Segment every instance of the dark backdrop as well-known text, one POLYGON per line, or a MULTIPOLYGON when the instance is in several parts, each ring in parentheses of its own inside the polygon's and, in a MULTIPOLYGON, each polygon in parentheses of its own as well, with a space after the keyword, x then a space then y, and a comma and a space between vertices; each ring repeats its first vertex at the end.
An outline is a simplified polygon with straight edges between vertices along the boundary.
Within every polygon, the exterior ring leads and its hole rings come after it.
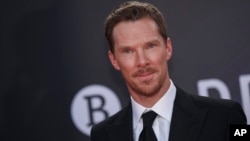
MULTIPOLYGON (((103 34, 103 23, 105 18, 114 6, 124 1, 120 0, 115 1, 111 0, 100 1, 82 0, 35 0, 31 1, 25 0, 9 0, 0 2, 1 21, 0 26, 0 98, 0 141, 24 140, 29 141, 50 141, 54 140, 67 141, 89 141, 88 132, 92 125, 106 118, 128 103, 129 97, 126 87, 120 74, 114 70, 109 62, 107 55, 108 46, 103 34)), ((156 0, 147 0, 157 6, 163 13, 167 20, 168 28, 168 33, 172 40, 174 53, 170 65, 171 78, 175 83, 190 93, 197 95, 205 95, 217 98, 227 98, 240 102, 250 122, 250 48, 250 20, 249 16, 250 10, 250 0, 156 0)))

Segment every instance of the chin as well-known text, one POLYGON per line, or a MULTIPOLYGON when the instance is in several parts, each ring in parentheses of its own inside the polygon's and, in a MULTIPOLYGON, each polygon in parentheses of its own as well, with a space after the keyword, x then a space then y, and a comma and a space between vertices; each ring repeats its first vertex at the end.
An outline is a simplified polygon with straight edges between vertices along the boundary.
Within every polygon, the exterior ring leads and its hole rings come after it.
POLYGON ((157 94, 160 89, 160 85, 153 84, 149 84, 145 85, 144 83, 144 86, 140 86, 136 88, 135 88, 137 92, 138 93, 144 96, 151 97, 157 94))

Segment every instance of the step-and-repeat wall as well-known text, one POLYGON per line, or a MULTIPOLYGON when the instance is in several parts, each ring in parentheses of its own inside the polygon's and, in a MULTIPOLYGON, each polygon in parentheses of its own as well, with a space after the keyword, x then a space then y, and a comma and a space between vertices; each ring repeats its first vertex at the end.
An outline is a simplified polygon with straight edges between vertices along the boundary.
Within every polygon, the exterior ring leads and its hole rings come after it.
MULTIPOLYGON (((107 55, 108 45, 104 37, 103 23, 107 15, 115 6, 124 1, 120 0, 115 1, 111 0, 100 1, 84 0, 70 0, 66 1, 46 0, 23 1, 11 0, 1 3, 1 17, 0 32, 1 36, 0 63, 0 140, 5 141, 23 140, 30 141, 89 141, 90 130, 92 126, 112 115, 126 105, 129 100, 129 95, 121 74, 112 68, 107 55)), ((247 116, 249 125, 250 119, 250 21, 249 15, 250 11, 250 0, 219 0, 215 1, 207 0, 151 0, 150 2, 157 6, 162 12, 167 20, 168 33, 172 40, 173 46, 173 57, 169 63, 171 78, 177 85, 191 94, 236 100, 241 104, 247 116)))

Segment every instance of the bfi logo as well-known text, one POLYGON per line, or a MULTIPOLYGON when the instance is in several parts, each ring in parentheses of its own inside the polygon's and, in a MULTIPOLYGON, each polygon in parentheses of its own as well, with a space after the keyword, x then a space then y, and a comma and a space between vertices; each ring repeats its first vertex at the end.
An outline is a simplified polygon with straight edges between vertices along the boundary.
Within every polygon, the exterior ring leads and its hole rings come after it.
POLYGON ((230 125, 230 141, 249 141, 250 135, 250 125, 230 125))
POLYGON ((90 133, 92 126, 106 119, 117 112, 121 109, 121 103, 119 99, 115 93, 109 88, 103 85, 94 84, 92 85, 86 86, 79 91, 77 93, 73 99, 72 101, 71 110, 71 117, 74 124, 77 128, 80 131, 84 134, 90 137, 90 133))

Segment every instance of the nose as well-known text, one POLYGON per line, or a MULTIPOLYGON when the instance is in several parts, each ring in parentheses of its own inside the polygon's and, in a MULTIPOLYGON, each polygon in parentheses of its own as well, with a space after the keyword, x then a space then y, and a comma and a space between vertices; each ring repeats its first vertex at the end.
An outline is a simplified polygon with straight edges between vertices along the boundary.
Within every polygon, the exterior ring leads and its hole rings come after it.
POLYGON ((137 53, 137 59, 136 57, 137 61, 137 65, 138 67, 142 67, 142 68, 147 66, 149 63, 147 55, 145 51, 143 50, 139 50, 137 53))

